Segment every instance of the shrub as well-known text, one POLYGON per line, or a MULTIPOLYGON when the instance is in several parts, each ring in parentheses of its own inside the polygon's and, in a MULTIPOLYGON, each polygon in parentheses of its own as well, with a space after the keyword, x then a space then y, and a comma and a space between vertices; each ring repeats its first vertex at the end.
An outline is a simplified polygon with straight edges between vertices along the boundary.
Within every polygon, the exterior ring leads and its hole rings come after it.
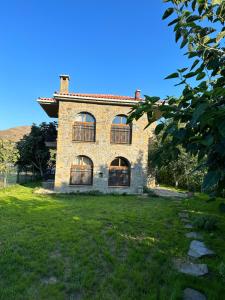
POLYGON ((225 263, 223 262, 221 262, 218 267, 218 271, 220 276, 225 283, 225 263))
POLYGON ((215 216, 209 216, 206 215, 197 217, 196 218, 193 223, 194 226, 200 229, 207 230, 207 231, 211 231, 216 229, 218 224, 217 218, 213 217, 215 216))
POLYGON ((221 213, 225 213, 225 203, 220 203, 219 208, 219 210, 221 213))

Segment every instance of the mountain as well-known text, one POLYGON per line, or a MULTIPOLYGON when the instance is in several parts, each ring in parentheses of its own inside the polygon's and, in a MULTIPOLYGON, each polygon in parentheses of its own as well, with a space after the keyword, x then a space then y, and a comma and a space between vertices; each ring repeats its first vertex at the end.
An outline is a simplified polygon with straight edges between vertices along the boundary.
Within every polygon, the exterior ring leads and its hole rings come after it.
POLYGON ((13 142, 17 142, 22 139, 24 135, 29 134, 31 129, 31 126, 20 126, 16 127, 4 130, 0 130, 0 139, 5 139, 9 140, 13 142))

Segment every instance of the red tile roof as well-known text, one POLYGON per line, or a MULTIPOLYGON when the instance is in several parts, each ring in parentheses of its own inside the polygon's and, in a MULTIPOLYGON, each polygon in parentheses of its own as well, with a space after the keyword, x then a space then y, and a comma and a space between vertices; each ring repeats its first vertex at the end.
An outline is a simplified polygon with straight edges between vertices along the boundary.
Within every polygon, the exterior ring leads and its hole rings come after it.
POLYGON ((141 98, 137 99, 133 97, 127 96, 114 95, 106 94, 89 94, 75 93, 71 93, 65 94, 67 93, 60 93, 58 92, 55 94, 69 96, 81 97, 88 98, 86 97, 93 98, 97 98, 110 99, 127 100, 139 101, 143 99, 141 98))

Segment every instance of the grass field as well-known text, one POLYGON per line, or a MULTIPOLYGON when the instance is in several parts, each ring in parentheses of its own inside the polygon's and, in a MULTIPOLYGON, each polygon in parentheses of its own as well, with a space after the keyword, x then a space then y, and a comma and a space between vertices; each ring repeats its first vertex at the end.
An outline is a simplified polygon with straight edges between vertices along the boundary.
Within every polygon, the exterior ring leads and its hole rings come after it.
POLYGON ((181 299, 183 289, 187 287, 195 288, 205 293, 209 299, 222 299, 225 294, 225 282, 218 268, 222 261, 225 262, 225 215, 218 212, 218 201, 207 203, 204 197, 181 201, 158 198, 140 198, 136 196, 125 196, 57 195, 34 195, 32 187, 14 186, 0 191, 0 299, 8 300, 27 299, 119 299, 181 299), (193 217, 200 214, 205 213, 217 216, 219 223, 218 229, 212 233, 203 232, 204 240, 217 254, 215 258, 205 258, 201 261, 208 263, 210 273, 206 277, 196 278, 178 273, 173 269, 172 262, 173 257, 185 257, 187 252, 190 241, 184 237, 185 231, 176 213, 182 209, 188 209, 193 217))

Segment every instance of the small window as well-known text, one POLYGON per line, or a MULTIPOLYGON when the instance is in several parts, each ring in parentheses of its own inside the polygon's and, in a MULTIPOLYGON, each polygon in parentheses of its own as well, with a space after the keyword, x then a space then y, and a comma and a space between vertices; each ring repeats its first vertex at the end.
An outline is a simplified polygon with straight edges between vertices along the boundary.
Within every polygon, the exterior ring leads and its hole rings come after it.
POLYGON ((113 120, 111 127, 111 143, 116 144, 131 144, 131 137, 132 133, 131 124, 127 124, 127 117, 123 115, 117 115, 113 120))
POLYGON ((95 142, 95 139, 96 123, 95 119, 91 114, 83 112, 85 113, 80 113, 76 116, 74 125, 73 126, 73 141, 88 142, 95 142))
POLYGON ((85 156, 77 156, 75 160, 72 166, 71 165, 70 184, 73 185, 92 185, 93 179, 93 164, 90 158, 89 158, 85 156))
POLYGON ((109 176, 108 185, 111 186, 115 187, 118 186, 130 186, 130 165, 128 161, 124 158, 120 157, 117 157, 111 162, 109 170, 109 176))

